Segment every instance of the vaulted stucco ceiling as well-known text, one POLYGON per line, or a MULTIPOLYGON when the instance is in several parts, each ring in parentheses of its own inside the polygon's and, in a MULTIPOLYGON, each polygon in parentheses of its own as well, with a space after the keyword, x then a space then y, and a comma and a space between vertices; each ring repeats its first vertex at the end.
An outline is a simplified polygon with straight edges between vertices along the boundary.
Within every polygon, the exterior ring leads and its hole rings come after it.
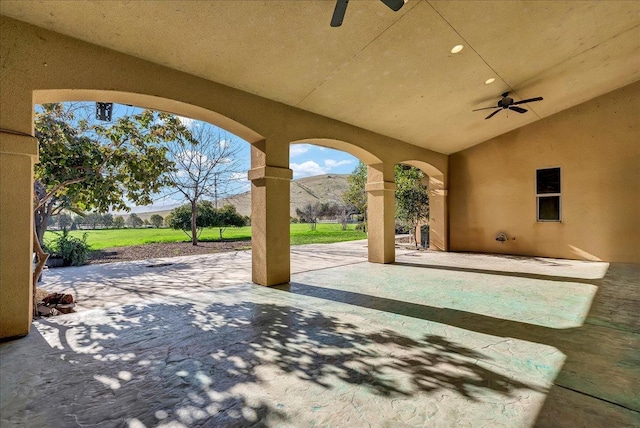
POLYGON ((329 26, 335 4, 333 0, 203 1, 25 1, 1 0, 0 13, 45 28, 354 125, 445 154, 451 154, 636 81, 640 79, 640 1, 457 1, 409 0, 399 12, 393 12, 378 0, 351 0, 342 26, 336 29, 329 26), (524 114, 503 111, 490 120, 483 120, 491 111, 471 112, 476 108, 494 105, 505 90, 516 100, 542 96, 545 100, 523 106, 531 111, 524 114), (455 44, 465 46, 459 54, 450 53, 455 44), (496 82, 484 84, 491 77, 496 82))

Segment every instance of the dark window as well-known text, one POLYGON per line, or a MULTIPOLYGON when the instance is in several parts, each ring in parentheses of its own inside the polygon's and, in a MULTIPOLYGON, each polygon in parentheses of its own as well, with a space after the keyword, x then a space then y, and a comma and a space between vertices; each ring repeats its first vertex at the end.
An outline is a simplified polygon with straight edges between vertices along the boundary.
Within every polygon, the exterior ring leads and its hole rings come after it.
POLYGON ((561 205, 561 177, 560 168, 548 168, 546 169, 540 169, 536 171, 536 186, 537 192, 536 196, 537 202, 537 221, 560 221, 561 205))
POLYGON ((550 168, 548 169, 540 169, 536 171, 537 177, 537 194, 560 193, 560 168, 550 168))

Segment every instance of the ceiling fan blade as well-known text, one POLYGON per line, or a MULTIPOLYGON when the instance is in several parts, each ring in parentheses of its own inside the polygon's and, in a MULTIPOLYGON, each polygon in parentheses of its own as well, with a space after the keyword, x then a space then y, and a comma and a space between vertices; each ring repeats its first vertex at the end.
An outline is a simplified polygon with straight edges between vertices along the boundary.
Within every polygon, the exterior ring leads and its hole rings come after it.
POLYGON ((485 120, 489 119, 495 115, 502 110, 500 107, 499 109, 495 111, 485 118, 485 120))
POLYGON ((473 111, 477 111, 489 109, 501 108, 499 107, 493 106, 491 107, 482 108, 471 110, 473 111))
POLYGON ((512 105, 524 104, 527 103, 532 102, 539 101, 543 100, 543 97, 534 97, 536 98, 532 98, 519 101, 513 103, 512 105))
POLYGON ((341 26, 343 21, 349 0, 337 0, 333 15, 330 23, 331 27, 337 27, 341 26))
POLYGON ((509 107, 509 109, 515 111, 519 113, 525 113, 529 110, 523 108, 514 106, 513 105, 509 107))
POLYGON ((404 5, 406 1, 407 0, 381 0, 385 5, 394 11, 399 11, 404 5))

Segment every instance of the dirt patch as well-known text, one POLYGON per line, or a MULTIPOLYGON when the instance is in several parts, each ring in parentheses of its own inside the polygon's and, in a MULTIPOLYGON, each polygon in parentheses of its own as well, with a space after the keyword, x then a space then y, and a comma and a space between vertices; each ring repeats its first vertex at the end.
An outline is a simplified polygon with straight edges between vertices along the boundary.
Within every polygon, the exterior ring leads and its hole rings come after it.
POLYGON ((89 254, 88 264, 98 264, 125 261, 142 260, 154 258, 161 258, 194 255, 207 254, 232 251, 247 250, 251 248, 251 240, 243 240, 241 241, 207 242, 199 242, 197 246, 193 246, 191 243, 156 243, 133 246, 109 248, 102 250, 94 251, 89 254))

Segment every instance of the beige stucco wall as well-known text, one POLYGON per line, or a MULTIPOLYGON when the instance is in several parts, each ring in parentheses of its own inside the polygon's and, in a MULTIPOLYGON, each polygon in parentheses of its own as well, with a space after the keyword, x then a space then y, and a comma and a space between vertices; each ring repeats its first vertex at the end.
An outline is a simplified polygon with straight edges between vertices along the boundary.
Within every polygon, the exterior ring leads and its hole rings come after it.
POLYGON ((32 225, 33 211, 31 199, 23 197, 30 194, 32 190, 32 182, 29 178, 37 157, 37 144, 34 138, 0 132, 0 254, 4 254, 0 259, 0 337, 26 335, 29 331, 29 324, 31 317, 31 270, 32 260, 31 241, 33 232, 32 225), (14 182, 13 177, 26 177, 28 179, 14 182), (21 301, 19 305, 12 304, 15 301, 21 301))
MULTIPOLYGON (((449 212, 450 248, 454 251, 470 251, 626 262, 640 262, 640 81, 628 86, 451 156, 449 167, 449 212), (562 223, 536 223, 535 170, 543 167, 561 167, 562 193, 562 223), (501 231, 516 239, 503 243, 497 242, 494 235, 501 231)), ((491 120, 510 120, 503 116, 491 120)))
MULTIPOLYGON (((411 160, 421 161, 427 173, 435 175, 446 185, 448 161, 446 155, 421 148, 341 122, 197 77, 8 18, 0 15, 0 125, 3 148, 0 152, 2 220, 0 224, 0 284, 2 307, 0 312, 1 338, 28 333, 30 316, 32 229, 29 212, 31 208, 33 147, 33 104, 66 101, 96 101, 124 103, 166 111, 210 122, 243 138, 252 144, 250 178, 252 182, 252 249, 254 282, 265 285, 288 282, 290 274, 289 243, 289 145, 293 142, 310 141, 354 153, 367 163, 382 163, 391 171, 396 163, 411 160), (28 135, 18 142, 4 143, 15 133, 28 135)), ((392 262, 393 258, 393 224, 391 212, 387 209, 368 216, 378 228, 369 240, 369 246, 382 256, 371 261, 392 262)), ((388 195, 378 202, 391 208, 388 195)))

